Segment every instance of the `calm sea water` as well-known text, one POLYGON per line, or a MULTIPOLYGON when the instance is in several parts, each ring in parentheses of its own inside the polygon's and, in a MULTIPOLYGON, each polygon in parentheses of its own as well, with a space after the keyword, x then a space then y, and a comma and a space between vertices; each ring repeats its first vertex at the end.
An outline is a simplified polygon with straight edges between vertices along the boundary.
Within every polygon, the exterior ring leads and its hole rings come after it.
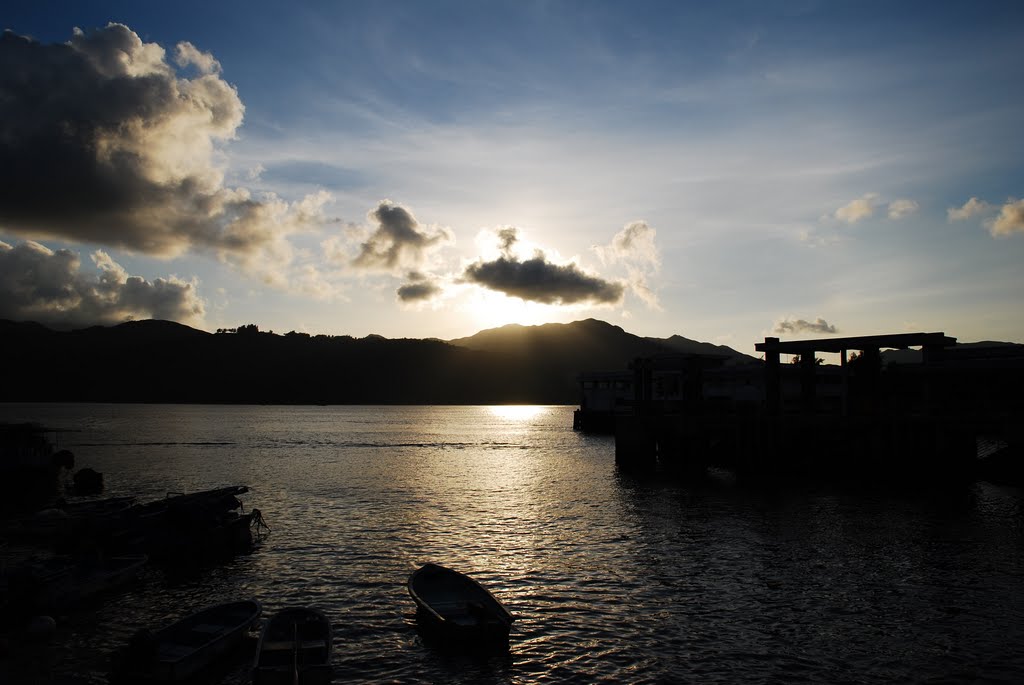
MULTIPOLYGON (((273 531, 255 552, 190 579, 172 580, 152 571, 132 590, 63 620, 45 667, 103 683, 107 654, 142 626, 161 626, 193 608, 236 598, 258 597, 267 613, 291 604, 320 606, 334 621, 336 682, 464 683, 619 682, 1024 682, 1024 519, 1022 490, 980 483, 942 491, 852 491, 834 487, 759 488, 735 483, 724 475, 699 485, 626 478, 615 472, 613 440, 573 433, 571 407, 265 407, 114 405, 0 405, 0 420, 33 419, 59 431, 60 444, 76 453, 77 467, 91 466, 105 474, 108 495, 135 494, 143 500, 230 484, 247 484, 246 506, 260 508, 273 531), (414 566, 432 560, 469 572, 493 590, 517 616, 507 654, 449 655, 421 642, 404 582, 414 566)), ((244 666, 225 676, 225 683, 245 682, 244 666)))

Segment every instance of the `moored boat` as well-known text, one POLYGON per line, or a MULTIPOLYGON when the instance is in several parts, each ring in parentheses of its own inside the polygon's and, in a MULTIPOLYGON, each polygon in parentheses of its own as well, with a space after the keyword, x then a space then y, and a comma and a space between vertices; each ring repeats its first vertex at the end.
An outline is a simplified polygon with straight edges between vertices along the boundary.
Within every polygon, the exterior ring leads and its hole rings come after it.
POLYGON ((442 638, 464 642, 491 641, 507 641, 513 617, 497 598, 475 580, 464 574, 434 563, 428 563, 413 571, 408 580, 408 590, 417 606, 417 619, 421 627, 442 638))
POLYGON ((126 683, 147 682, 180 682, 193 677, 210 667, 222 657, 241 646, 261 612, 261 604, 254 600, 245 600, 208 607, 155 632, 141 631, 133 637, 114 676, 117 681, 126 683))
POLYGON ((321 685, 331 682, 334 674, 330 662, 332 647, 332 631, 330 622, 321 611, 310 607, 289 607, 278 612, 267 621, 261 633, 253 673, 253 685, 321 685))
POLYGON ((40 584, 35 597, 36 608, 45 611, 57 611, 68 610, 93 600, 103 594, 115 591, 136 580, 148 561, 147 556, 141 554, 119 556, 97 559, 85 559, 67 563, 65 567, 53 566, 40 584))

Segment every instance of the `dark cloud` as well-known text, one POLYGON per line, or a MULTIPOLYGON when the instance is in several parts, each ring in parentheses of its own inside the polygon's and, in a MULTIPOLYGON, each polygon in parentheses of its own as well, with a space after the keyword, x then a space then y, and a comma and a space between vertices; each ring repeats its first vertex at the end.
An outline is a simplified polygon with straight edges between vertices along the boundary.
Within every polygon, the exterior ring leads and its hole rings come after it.
POLYGON ((226 188, 217 161, 218 146, 234 137, 245 109, 234 87, 220 77, 217 60, 186 42, 177 45, 176 65, 189 69, 191 79, 180 76, 160 45, 144 42, 125 25, 113 24, 86 34, 76 29, 68 43, 45 45, 7 31, 0 38, 0 225, 9 233, 25 236, 46 236, 126 248, 153 255, 172 256, 190 249, 211 250, 223 256, 250 256, 267 247, 280 254, 279 235, 309 219, 303 209, 272 198, 255 200, 247 190, 226 188))
MULTIPOLYGON (((561 265, 550 263, 540 251, 533 258, 522 261, 509 254, 504 254, 489 263, 482 260, 468 266, 462 274, 462 280, 524 300, 548 304, 571 304, 583 302, 610 304, 621 302, 625 286, 585 273, 572 263, 561 265)), ((512 243, 516 239, 512 233, 512 243)))
POLYGON ((0 319, 29 320, 60 327, 118 323, 133 318, 151 318, 187 322, 201 320, 204 315, 204 305, 197 293, 195 284, 175 278, 148 280, 130 275, 103 251, 94 252, 91 259, 101 272, 95 276, 81 274, 78 254, 68 250, 53 251, 38 243, 29 241, 13 246, 0 242, 0 319))
POLYGON ((504 255, 508 256, 512 255, 511 251, 513 247, 518 240, 518 230, 514 227, 505 227, 497 231, 496 234, 499 240, 499 248, 504 255))
POLYGON ((815 321, 811 322, 801 319, 786 319, 777 323, 775 329, 775 333, 797 333, 808 332, 818 334, 833 334, 838 332, 836 326, 830 324, 819 316, 815 321))
POLYGON ((405 284, 398 288, 397 295, 402 302, 411 303, 422 302, 430 300, 442 292, 442 287, 431 281, 419 281, 405 284))
POLYGON ((454 240, 451 230, 441 227, 427 228, 420 225, 410 211, 403 206, 384 200, 367 216, 376 227, 366 241, 360 245, 359 253, 352 262, 358 268, 388 271, 414 269, 422 265, 430 251, 454 240))

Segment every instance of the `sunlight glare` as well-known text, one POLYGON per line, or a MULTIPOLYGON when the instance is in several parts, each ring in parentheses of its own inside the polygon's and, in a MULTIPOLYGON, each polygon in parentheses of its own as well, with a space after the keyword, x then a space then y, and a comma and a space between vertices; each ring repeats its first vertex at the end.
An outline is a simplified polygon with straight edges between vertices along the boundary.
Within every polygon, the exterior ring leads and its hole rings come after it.
POLYGON ((480 328, 497 328, 508 324, 537 325, 551 322, 555 318, 559 318, 560 312, 556 312, 554 307, 526 301, 490 291, 478 291, 470 300, 468 310, 480 328))
POLYGON ((495 417, 511 421, 517 422, 529 420, 542 414, 546 409, 546 407, 537 405, 502 405, 489 407, 495 417))

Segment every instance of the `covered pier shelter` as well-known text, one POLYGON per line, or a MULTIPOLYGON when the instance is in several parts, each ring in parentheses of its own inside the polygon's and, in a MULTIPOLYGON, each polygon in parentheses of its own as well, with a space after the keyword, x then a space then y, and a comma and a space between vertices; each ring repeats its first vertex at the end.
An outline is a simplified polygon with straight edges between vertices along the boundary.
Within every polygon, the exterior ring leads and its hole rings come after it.
POLYGON ((881 372, 881 350, 920 347, 922 351, 922 363, 926 368, 942 362, 945 348, 956 345, 956 339, 941 332, 926 333, 910 333, 789 341, 782 341, 774 337, 766 337, 763 343, 755 343, 755 349, 765 354, 765 408, 768 416, 777 416, 781 411, 782 404, 781 389, 781 355, 799 356, 801 387, 801 405, 805 413, 814 413, 817 405, 816 388, 816 353, 839 353, 843 384, 842 415, 847 415, 850 410, 848 399, 849 391, 850 361, 847 353, 852 350, 862 352, 858 362, 858 375, 864 380, 867 387, 878 390, 878 384, 870 382, 872 378, 877 379, 881 372))

